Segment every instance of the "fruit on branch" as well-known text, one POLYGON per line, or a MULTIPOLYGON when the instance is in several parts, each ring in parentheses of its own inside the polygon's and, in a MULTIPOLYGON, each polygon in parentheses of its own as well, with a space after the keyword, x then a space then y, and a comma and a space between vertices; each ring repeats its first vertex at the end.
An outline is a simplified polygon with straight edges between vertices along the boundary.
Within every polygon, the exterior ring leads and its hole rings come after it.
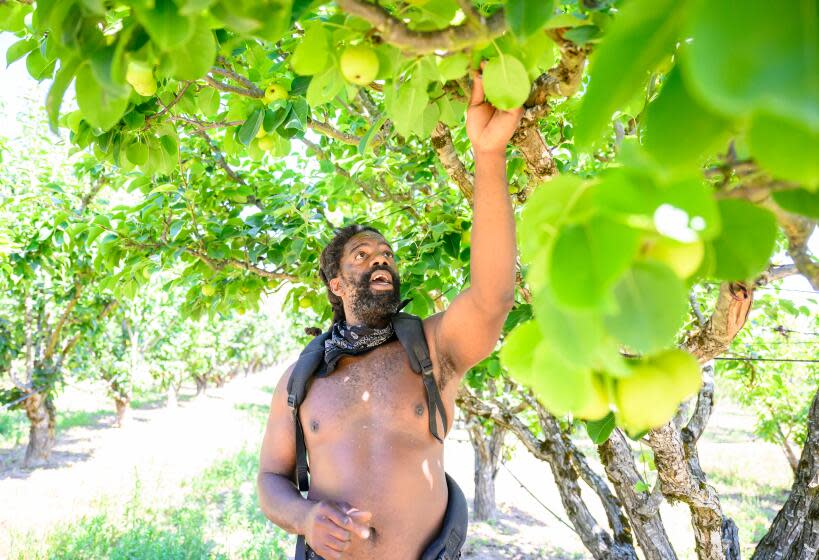
POLYGON ((201 289, 202 294, 207 297, 209 297, 213 296, 216 292, 216 291, 215 287, 211 284, 204 284, 201 289))
POLYGON ((312 303, 311 299, 307 297, 304 297, 299 300, 299 307, 302 309, 306 309, 311 307, 312 303))
POLYGON ((606 388, 606 381, 601 374, 593 373, 591 383, 592 389, 589 393, 589 398, 585 405, 574 413, 574 416, 585 419, 596 420, 605 417, 610 411, 610 406, 609 397, 606 388))
POLYGON ((285 99, 289 96, 289 86, 284 82, 277 81, 269 84, 265 89, 263 99, 264 103, 268 104, 276 100, 285 99))
POLYGON ((126 79, 138 94, 148 97, 155 95, 157 88, 157 83, 153 76, 153 68, 144 61, 133 60, 129 62, 126 72, 126 79))
POLYGON ((688 353, 675 349, 671 349, 647 358, 641 358, 631 365, 631 375, 616 379, 614 394, 617 409, 618 423, 630 431, 640 432, 662 425, 672 417, 682 401, 698 392, 701 384, 701 374, 699 365, 696 359, 688 353))
POLYGON ((341 72, 345 79, 354 84, 363 86, 372 82, 377 75, 379 68, 379 62, 375 51, 371 48, 365 45, 354 45, 345 48, 340 58, 340 66, 341 72))
POLYGON ((257 140, 259 148, 265 151, 273 151, 276 147, 276 141, 274 137, 270 135, 265 135, 257 140))
POLYGON ((704 243, 699 240, 689 243, 685 243, 662 236, 645 240, 641 250, 643 256, 663 263, 673 270, 682 279, 688 278, 698 270, 704 257, 704 243))

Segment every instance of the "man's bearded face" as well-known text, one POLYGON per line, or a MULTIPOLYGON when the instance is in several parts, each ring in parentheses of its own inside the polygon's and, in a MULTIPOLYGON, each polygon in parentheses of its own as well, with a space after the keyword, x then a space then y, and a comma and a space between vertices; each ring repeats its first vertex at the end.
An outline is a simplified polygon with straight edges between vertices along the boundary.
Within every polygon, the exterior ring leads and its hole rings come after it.
POLYGON ((397 273, 390 269, 387 265, 379 264, 355 277, 347 278, 350 296, 349 304, 356 316, 367 326, 371 328, 383 328, 395 313, 400 302, 400 280, 397 273), (376 272, 381 271, 386 273, 391 282, 391 286, 382 281, 373 281, 374 276, 378 279, 376 272))

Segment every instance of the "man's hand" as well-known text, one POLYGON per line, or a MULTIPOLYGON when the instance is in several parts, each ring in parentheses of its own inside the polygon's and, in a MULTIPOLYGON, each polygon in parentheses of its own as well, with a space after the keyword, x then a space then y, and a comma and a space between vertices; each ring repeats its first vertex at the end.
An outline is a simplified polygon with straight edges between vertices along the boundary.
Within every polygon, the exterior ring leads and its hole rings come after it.
POLYGON ((505 153, 506 147, 519 124, 523 111, 522 107, 509 111, 503 111, 496 108, 485 100, 481 71, 473 71, 473 87, 469 106, 467 110, 466 129, 475 154, 487 152, 505 153))
POLYGON ((325 558, 337 560, 342 558, 342 553, 350 547, 352 535, 365 539, 369 538, 370 531, 369 524, 372 514, 352 508, 349 504, 329 501, 318 501, 310 510, 307 516, 304 531, 305 540, 316 553, 325 558))

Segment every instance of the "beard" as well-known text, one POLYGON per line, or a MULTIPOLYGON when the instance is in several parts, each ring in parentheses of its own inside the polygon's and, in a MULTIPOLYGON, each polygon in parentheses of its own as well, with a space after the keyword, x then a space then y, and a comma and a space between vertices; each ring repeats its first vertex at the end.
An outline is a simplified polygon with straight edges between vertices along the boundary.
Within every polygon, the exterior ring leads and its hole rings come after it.
POLYGON ((350 305, 355 316, 366 326, 372 328, 383 328, 388 324, 390 319, 395 313, 400 303, 400 280, 397 274, 385 266, 379 266, 368 271, 358 278, 348 281, 352 289, 350 305), (370 282, 371 275, 378 270, 382 270, 388 273, 392 281, 392 290, 374 290, 370 282))

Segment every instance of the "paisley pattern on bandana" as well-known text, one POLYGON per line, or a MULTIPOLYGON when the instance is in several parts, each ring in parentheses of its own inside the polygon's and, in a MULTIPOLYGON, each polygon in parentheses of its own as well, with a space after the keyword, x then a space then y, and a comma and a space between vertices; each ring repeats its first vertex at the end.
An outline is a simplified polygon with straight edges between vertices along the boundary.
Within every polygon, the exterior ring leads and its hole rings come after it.
POLYGON ((358 325, 348 326, 345 320, 333 325, 331 336, 324 342, 325 348, 325 358, 326 370, 320 374, 328 375, 334 371, 338 361, 343 355, 358 355, 366 352, 392 339, 396 335, 391 323, 380 330, 358 325))

